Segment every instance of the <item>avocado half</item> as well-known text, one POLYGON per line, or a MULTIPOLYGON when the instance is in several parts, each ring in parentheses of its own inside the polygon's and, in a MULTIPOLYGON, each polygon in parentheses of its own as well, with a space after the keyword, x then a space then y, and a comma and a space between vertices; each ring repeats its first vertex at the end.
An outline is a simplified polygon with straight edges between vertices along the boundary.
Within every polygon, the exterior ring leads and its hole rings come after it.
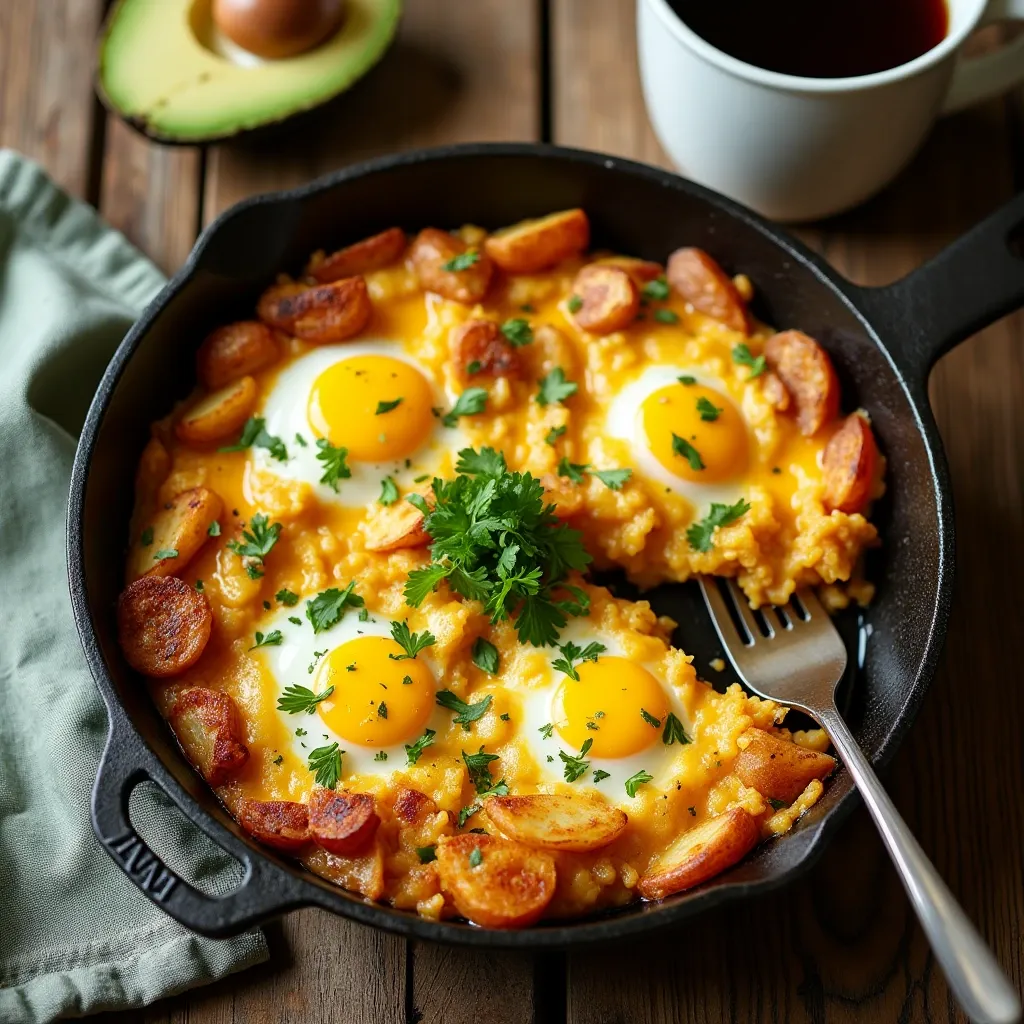
POLYGON ((210 0, 118 0, 108 17, 99 44, 97 90, 106 105, 149 137, 166 142, 195 143, 222 139, 281 120, 324 103, 351 86, 379 60, 394 36, 401 11, 401 0, 347 0, 343 25, 336 34, 315 49, 291 58, 264 62, 241 51, 239 61, 220 55, 211 44, 210 0))

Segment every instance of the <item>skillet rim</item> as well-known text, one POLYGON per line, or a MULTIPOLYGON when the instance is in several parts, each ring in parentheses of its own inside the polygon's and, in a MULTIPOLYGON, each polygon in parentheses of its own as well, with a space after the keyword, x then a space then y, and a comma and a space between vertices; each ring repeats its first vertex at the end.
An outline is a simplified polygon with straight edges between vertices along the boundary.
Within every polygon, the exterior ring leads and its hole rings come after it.
MULTIPOLYGON (((906 398, 917 431, 924 442, 936 504, 937 533, 936 598, 921 660, 906 695, 902 712, 871 761, 879 769, 888 764, 916 718, 924 696, 935 675, 952 604, 955 543, 951 485, 944 451, 927 399, 926 380, 916 379, 909 354, 904 365, 883 341, 870 316, 878 316, 887 289, 861 287, 845 279, 816 254, 779 227, 729 199, 672 172, 621 157, 546 143, 467 143, 413 150, 356 163, 297 187, 248 197, 219 214, 201 233, 184 264, 154 298, 120 342, 101 379, 82 426, 71 475, 67 519, 67 562, 74 618, 89 668, 108 710, 109 730, 100 771, 112 748, 127 741, 121 729, 131 729, 127 739, 148 754, 147 770, 159 765, 155 780, 187 816, 211 837, 229 832, 180 784, 132 721, 117 693, 98 642, 86 588, 84 524, 85 493, 98 434, 117 384, 144 336, 172 298, 186 288, 199 269, 210 242, 231 219, 257 207, 303 201, 354 180, 399 167, 482 157, 544 159, 601 166, 606 171, 649 180, 664 187, 690 194, 727 217, 759 232, 783 253, 804 266, 850 310, 889 365, 906 398)), ((486 929, 463 923, 430 921, 412 913, 355 898, 243 838, 239 843, 261 868, 255 884, 275 883, 271 872, 289 875, 293 894, 282 897, 266 917, 305 905, 314 905, 397 934, 444 943, 502 948, 562 948, 610 941, 675 925, 703 910, 782 887, 817 862, 829 840, 853 809, 857 790, 852 786, 823 818, 799 833, 804 846, 794 862, 767 878, 745 882, 720 881, 649 910, 650 904, 635 901, 611 913, 515 931, 486 929)), ((232 934, 255 923, 250 921, 217 934, 232 934)), ((249 883, 251 864, 242 885, 249 883)))

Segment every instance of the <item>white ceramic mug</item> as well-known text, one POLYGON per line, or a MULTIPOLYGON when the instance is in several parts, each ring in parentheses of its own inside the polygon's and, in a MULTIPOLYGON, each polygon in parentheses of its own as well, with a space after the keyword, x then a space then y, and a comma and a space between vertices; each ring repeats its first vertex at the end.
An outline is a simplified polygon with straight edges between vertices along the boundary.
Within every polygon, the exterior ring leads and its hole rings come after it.
POLYGON ((647 109, 660 142, 683 174, 740 201, 771 218, 788 221, 810 220, 836 213, 863 201, 887 184, 911 159, 937 117, 995 95, 1024 80, 1024 34, 1000 50, 970 59, 959 55, 963 42, 978 28, 995 20, 1024 18, 1024 0, 947 0, 950 24, 945 39, 920 57, 890 70, 857 77, 828 79, 792 76, 754 67, 718 50, 692 31, 664 0, 637 0, 639 62, 647 109))

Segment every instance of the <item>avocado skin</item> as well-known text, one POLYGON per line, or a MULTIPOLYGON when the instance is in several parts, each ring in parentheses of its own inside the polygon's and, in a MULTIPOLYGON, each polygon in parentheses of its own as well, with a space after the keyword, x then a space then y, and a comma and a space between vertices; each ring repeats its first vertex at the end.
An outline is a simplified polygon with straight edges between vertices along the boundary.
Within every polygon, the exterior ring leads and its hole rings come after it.
POLYGON ((116 0, 105 20, 99 37, 94 85, 103 106, 141 134, 154 141, 170 145, 190 145, 219 142, 274 126, 330 102, 349 88, 379 62, 395 36, 402 11, 402 0, 347 0, 345 19, 339 32, 307 55, 267 63, 259 67, 239 68, 206 50, 196 41, 188 20, 193 0, 116 0), (125 24, 154 17, 166 21, 169 10, 180 14, 180 21, 158 37, 155 60, 149 63, 141 79, 153 81, 153 66, 173 68, 172 74, 180 75, 180 64, 192 62, 198 68, 192 93, 207 111, 211 105, 203 103, 206 82, 230 76, 238 79, 238 96, 248 93, 254 80, 262 86, 264 110, 234 118, 226 111, 217 128, 168 127, 162 123, 160 108, 168 106, 158 101, 146 110, 126 100, 124 84, 112 82, 120 53, 114 44, 125 45, 125 24), (268 74, 279 77, 286 67, 292 94, 305 77, 314 92, 305 99, 295 95, 275 103, 273 82, 259 82, 268 74), (335 67, 306 67, 312 54, 322 60, 333 58, 338 53, 335 67))

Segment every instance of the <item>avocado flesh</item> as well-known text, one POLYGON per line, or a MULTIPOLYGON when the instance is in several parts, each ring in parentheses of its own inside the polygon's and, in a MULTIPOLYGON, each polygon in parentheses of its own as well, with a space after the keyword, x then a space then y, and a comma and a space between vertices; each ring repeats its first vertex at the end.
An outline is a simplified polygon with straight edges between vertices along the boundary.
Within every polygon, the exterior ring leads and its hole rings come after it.
POLYGON ((120 0, 108 19, 99 50, 98 87, 107 104, 151 137, 169 141, 196 142, 222 138, 278 120, 323 103, 349 87, 381 57, 396 31, 402 0, 347 0, 345 18, 337 34, 309 52, 278 61, 253 60, 242 66, 212 52, 200 43, 192 26, 208 18, 208 0, 120 0))

